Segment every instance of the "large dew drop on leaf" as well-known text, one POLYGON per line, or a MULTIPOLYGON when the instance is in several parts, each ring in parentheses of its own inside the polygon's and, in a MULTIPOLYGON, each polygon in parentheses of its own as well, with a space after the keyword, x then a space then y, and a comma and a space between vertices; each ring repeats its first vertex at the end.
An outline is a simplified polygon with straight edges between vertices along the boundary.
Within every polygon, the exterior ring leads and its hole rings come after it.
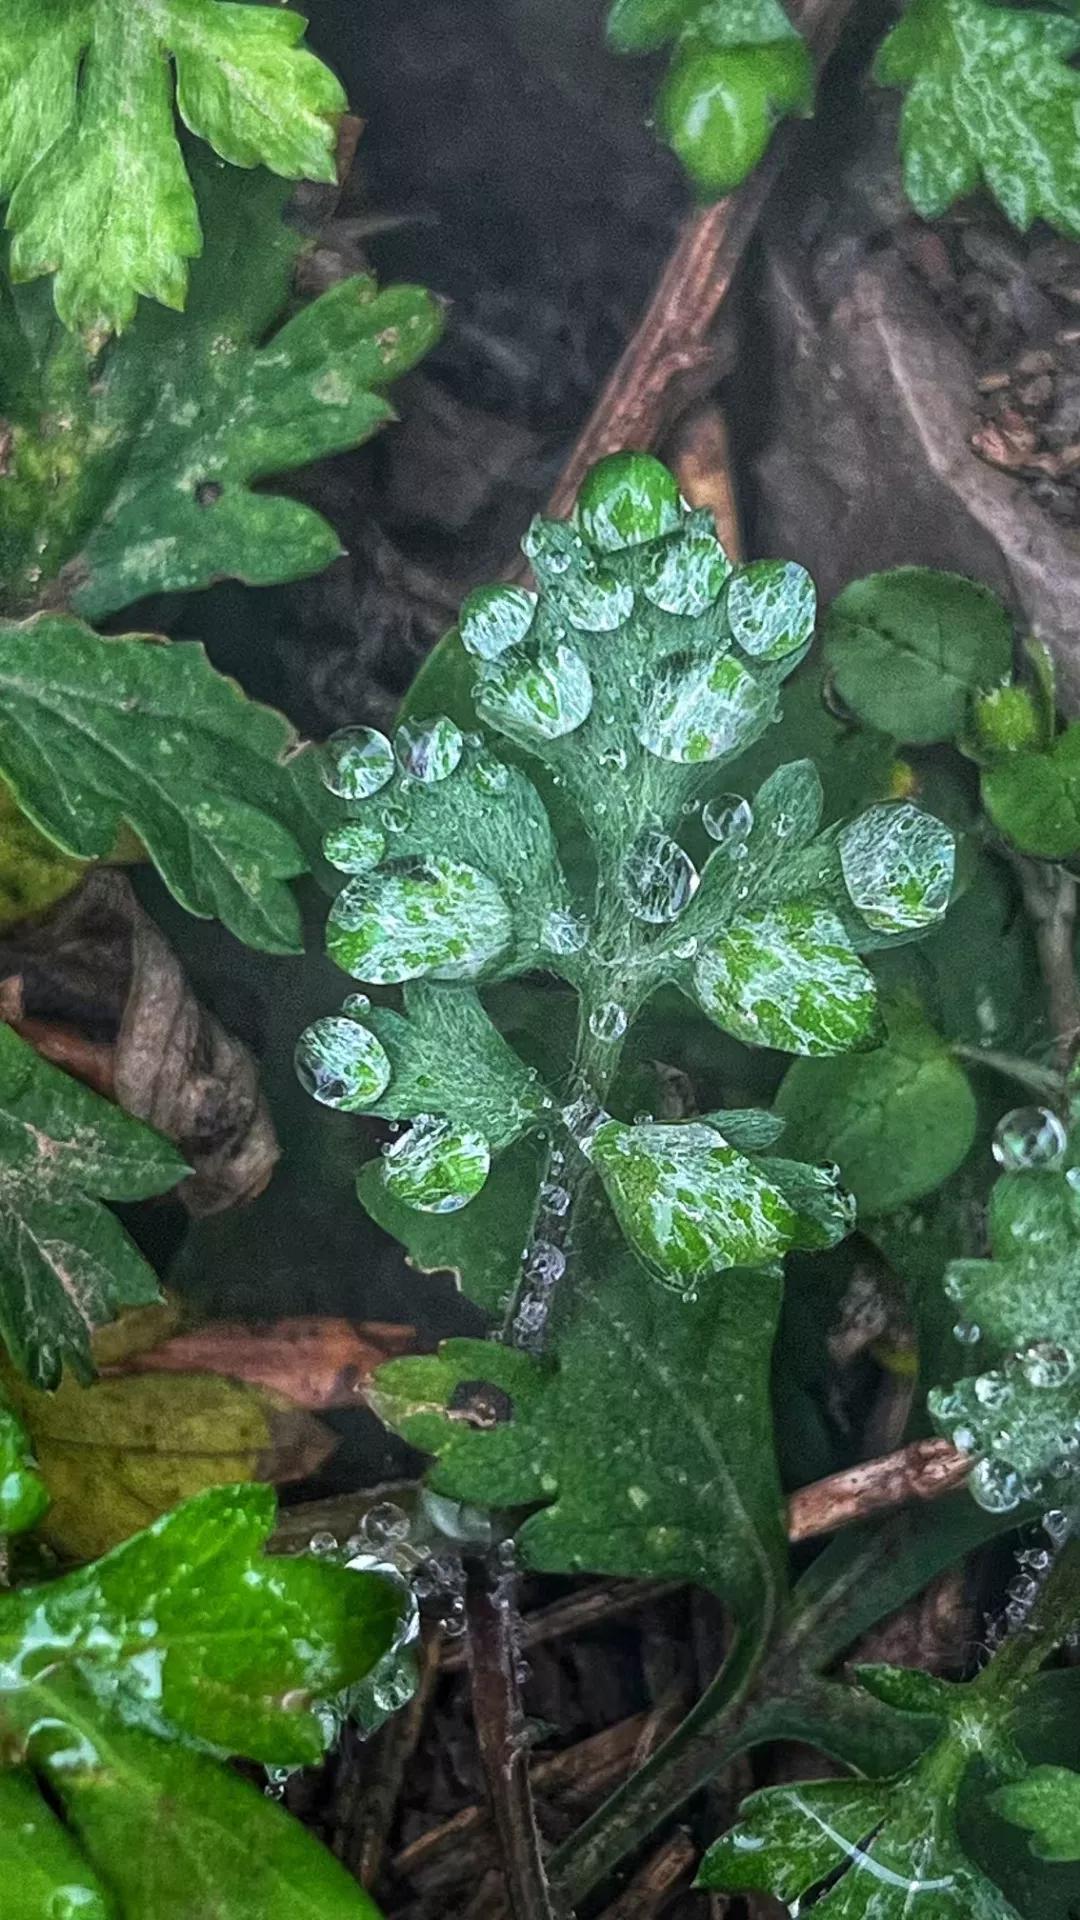
POLYGON ((365 1109, 378 1099, 389 1083, 391 1075, 390 1062, 382 1045, 372 1032, 358 1021, 337 1015, 319 1020, 305 1030, 297 1044, 295 1062, 298 1077, 307 1092, 322 1104, 348 1111, 365 1109))
POLYGON ((439 979, 465 979, 477 976, 510 945, 513 930, 510 910, 495 882, 474 867, 448 859, 399 859, 353 879, 341 892, 330 911, 327 944, 331 958, 355 978, 376 984, 392 984, 427 976, 439 979))
POLYGON ((482 586, 471 592, 462 605, 459 624, 460 638, 466 650, 480 659, 493 660, 523 641, 533 620, 537 596, 522 589, 508 586, 482 586))
POLYGON ((718 601, 732 569, 720 544, 711 534, 684 533, 657 546, 645 569, 643 589, 649 601, 663 611, 686 617, 697 617, 718 601))
POLYGON ((808 571, 794 562, 761 561, 739 569, 729 581, 726 608, 734 639, 744 652, 761 659, 780 659, 806 647, 812 638, 816 616, 816 590, 808 571))
POLYGON ((951 832, 936 818, 909 804, 876 806, 846 825, 840 836, 839 849, 844 882, 851 900, 871 930, 892 934, 912 933, 934 924, 947 910, 955 867, 955 843, 951 832))
POLYGON ((456 1128, 451 1123, 431 1116, 422 1116, 388 1149, 383 1162, 383 1181, 393 1198, 418 1211, 442 1215, 459 1211, 481 1191, 490 1170, 491 1156, 487 1142, 475 1131, 456 1128))
POLYGON ((688 854, 671 836, 657 829, 648 828, 643 831, 630 849, 623 867, 622 886, 628 910, 633 917, 648 924, 661 925, 675 920, 693 896, 699 883, 699 876, 688 854))
POLYGON ((577 523, 592 546, 604 551, 616 551, 657 539, 679 527, 680 503, 676 480, 669 470, 652 456, 634 453, 619 453, 598 462, 586 476, 579 493, 576 510, 577 523))
POLYGON ((835 914, 819 908, 790 905, 742 914, 698 956, 693 977, 698 1001, 711 1018, 742 1041, 809 1056, 842 1053, 871 1041, 878 1021, 875 983, 857 956, 835 914))
POLYGON ((648 694, 634 733, 641 744, 660 759, 683 764, 698 764, 728 757, 751 744, 761 734, 776 710, 775 689, 757 680, 728 653, 705 661, 681 657, 665 663, 648 694))
POLYGON ((528 744, 553 740, 575 731, 587 718, 592 708, 593 690, 588 668, 578 652, 561 644, 532 658, 523 653, 511 652, 485 667, 476 686, 476 707, 481 718, 506 736, 528 744))
POLYGON ((627 1240, 658 1279, 675 1289, 691 1293, 706 1278, 731 1267, 762 1265, 790 1246, 799 1223, 781 1190, 710 1127, 700 1123, 628 1126, 609 1119, 591 1135, 590 1153, 627 1240))
POLYGON ((341 798, 352 801, 368 798, 388 783, 395 773, 394 753, 389 740, 377 730, 366 727, 351 727, 338 730, 325 744, 323 762, 323 780, 329 791, 341 798))

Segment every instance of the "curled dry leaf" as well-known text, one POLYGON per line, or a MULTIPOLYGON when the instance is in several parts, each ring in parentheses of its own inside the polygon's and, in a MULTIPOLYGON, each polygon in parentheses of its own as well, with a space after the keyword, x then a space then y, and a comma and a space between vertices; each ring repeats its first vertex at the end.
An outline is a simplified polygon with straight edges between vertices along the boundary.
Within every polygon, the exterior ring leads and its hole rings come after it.
POLYGON ((285 1397, 297 1406, 315 1411, 355 1405, 379 1366, 392 1357, 416 1350, 416 1330, 410 1326, 376 1322, 355 1324, 343 1319, 310 1317, 280 1320, 261 1328, 234 1322, 217 1322, 178 1335, 146 1351, 126 1355, 116 1372, 206 1373, 256 1385, 285 1397))
POLYGON ((247 1048, 198 1003, 174 952, 138 903, 124 874, 102 867, 48 915, 13 928, 0 943, 0 978, 20 980, 24 1034, 53 1060, 111 1094, 120 1106, 175 1142, 194 1172, 178 1191, 191 1213, 201 1217, 253 1200, 264 1188, 280 1153, 271 1119, 259 1088, 257 1067, 247 1048), (104 1050, 111 1052, 111 1087, 101 1084, 108 1062, 104 1050))

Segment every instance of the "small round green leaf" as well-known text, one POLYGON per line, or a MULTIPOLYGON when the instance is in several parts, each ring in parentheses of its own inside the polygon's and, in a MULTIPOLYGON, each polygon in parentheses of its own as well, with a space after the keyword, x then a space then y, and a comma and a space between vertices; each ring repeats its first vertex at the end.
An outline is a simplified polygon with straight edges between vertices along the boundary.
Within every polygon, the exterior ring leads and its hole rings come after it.
POLYGON ((955 738, 964 728, 973 692, 991 688, 1009 673, 1012 662, 1012 627, 1003 605, 988 589, 958 575, 913 567, 873 575, 849 585, 830 606, 825 625, 825 655, 838 699, 862 722, 900 740, 920 745, 955 738))

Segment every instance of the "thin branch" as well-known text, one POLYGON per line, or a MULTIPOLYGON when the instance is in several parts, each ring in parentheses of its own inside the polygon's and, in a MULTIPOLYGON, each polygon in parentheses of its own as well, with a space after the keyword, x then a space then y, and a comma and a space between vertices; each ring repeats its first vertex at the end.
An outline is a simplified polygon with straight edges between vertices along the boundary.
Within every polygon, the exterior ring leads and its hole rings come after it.
POLYGON ((1077 914, 1077 882, 1060 867, 1015 855, 1013 861, 1027 910, 1035 931, 1041 969, 1045 983, 1056 1057, 1062 1073, 1070 1071, 1080 1039, 1080 993, 1077 982, 1074 948, 1077 914))
POLYGON ((519 1650, 516 1641, 516 1577, 512 1572, 494 1565, 479 1569, 467 1588, 469 1666, 473 1706, 479 1745, 506 1879, 509 1910, 516 1920, 558 1920, 548 1883, 536 1820, 528 1763, 529 1750, 518 1676, 519 1650))
MULTIPOLYGON (((627 447, 646 449, 656 445, 688 403, 707 387, 714 369, 711 331, 773 186, 790 153, 798 131, 792 125, 781 130, 759 167, 735 193, 688 217, 644 313, 575 444, 546 509, 554 518, 568 513, 586 472, 601 457, 627 447)), ((804 0, 791 9, 820 65, 831 53, 854 0, 804 0)))
POLYGON ((675 1893, 690 1877, 697 1862, 699 1849, 686 1828, 678 1828, 646 1862, 603 1916, 603 1920, 653 1920, 675 1893))
POLYGON ((972 1458, 942 1439, 927 1439, 809 1485, 793 1494, 788 1503, 788 1538, 794 1543, 813 1538, 910 1501, 936 1499, 960 1486, 972 1468, 972 1458))

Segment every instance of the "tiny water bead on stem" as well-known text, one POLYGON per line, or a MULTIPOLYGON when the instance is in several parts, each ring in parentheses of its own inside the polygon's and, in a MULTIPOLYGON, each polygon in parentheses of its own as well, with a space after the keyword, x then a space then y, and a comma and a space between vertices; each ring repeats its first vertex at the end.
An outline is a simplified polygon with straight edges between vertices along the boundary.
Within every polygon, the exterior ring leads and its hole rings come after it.
POLYGON ((850 1227, 850 1208, 831 1171, 764 1157, 729 1114, 723 1127, 625 1123, 607 1111, 628 1032, 656 988, 675 985, 703 1015, 742 1040, 820 1055, 870 1043, 877 1019, 875 986, 858 950, 909 937, 941 918, 951 888, 954 848, 948 829, 909 803, 884 805, 821 835, 822 786, 809 762, 778 769, 755 796, 724 790, 720 771, 778 717, 780 689, 811 643, 816 612, 813 582, 794 562, 762 560, 732 568, 706 514, 685 507, 672 474, 651 457, 624 453, 601 462, 587 477, 570 521, 535 520, 523 541, 539 591, 493 585, 469 594, 453 641, 469 659, 479 734, 436 712, 407 713, 393 738, 361 726, 345 727, 325 748, 326 782, 347 813, 326 835, 326 858, 348 876, 329 914, 328 952, 344 971, 368 985, 403 988, 402 1009, 350 1007, 308 1029, 297 1050, 300 1076, 323 1103, 411 1124, 383 1152, 379 1181, 388 1201, 432 1216, 458 1214, 480 1196, 515 1142, 537 1141, 536 1186, 507 1325, 510 1341, 536 1347, 554 1291, 573 1262, 576 1201, 599 1182, 647 1277, 688 1294, 738 1263, 774 1261, 790 1246, 829 1246, 850 1227), (536 973, 559 976, 578 996, 578 1038, 568 1079, 527 1067, 487 1012, 487 988, 536 973), (542 1183, 568 1195, 561 1212, 538 1198, 542 1183), (708 856, 700 866, 685 838, 692 832, 708 856))

